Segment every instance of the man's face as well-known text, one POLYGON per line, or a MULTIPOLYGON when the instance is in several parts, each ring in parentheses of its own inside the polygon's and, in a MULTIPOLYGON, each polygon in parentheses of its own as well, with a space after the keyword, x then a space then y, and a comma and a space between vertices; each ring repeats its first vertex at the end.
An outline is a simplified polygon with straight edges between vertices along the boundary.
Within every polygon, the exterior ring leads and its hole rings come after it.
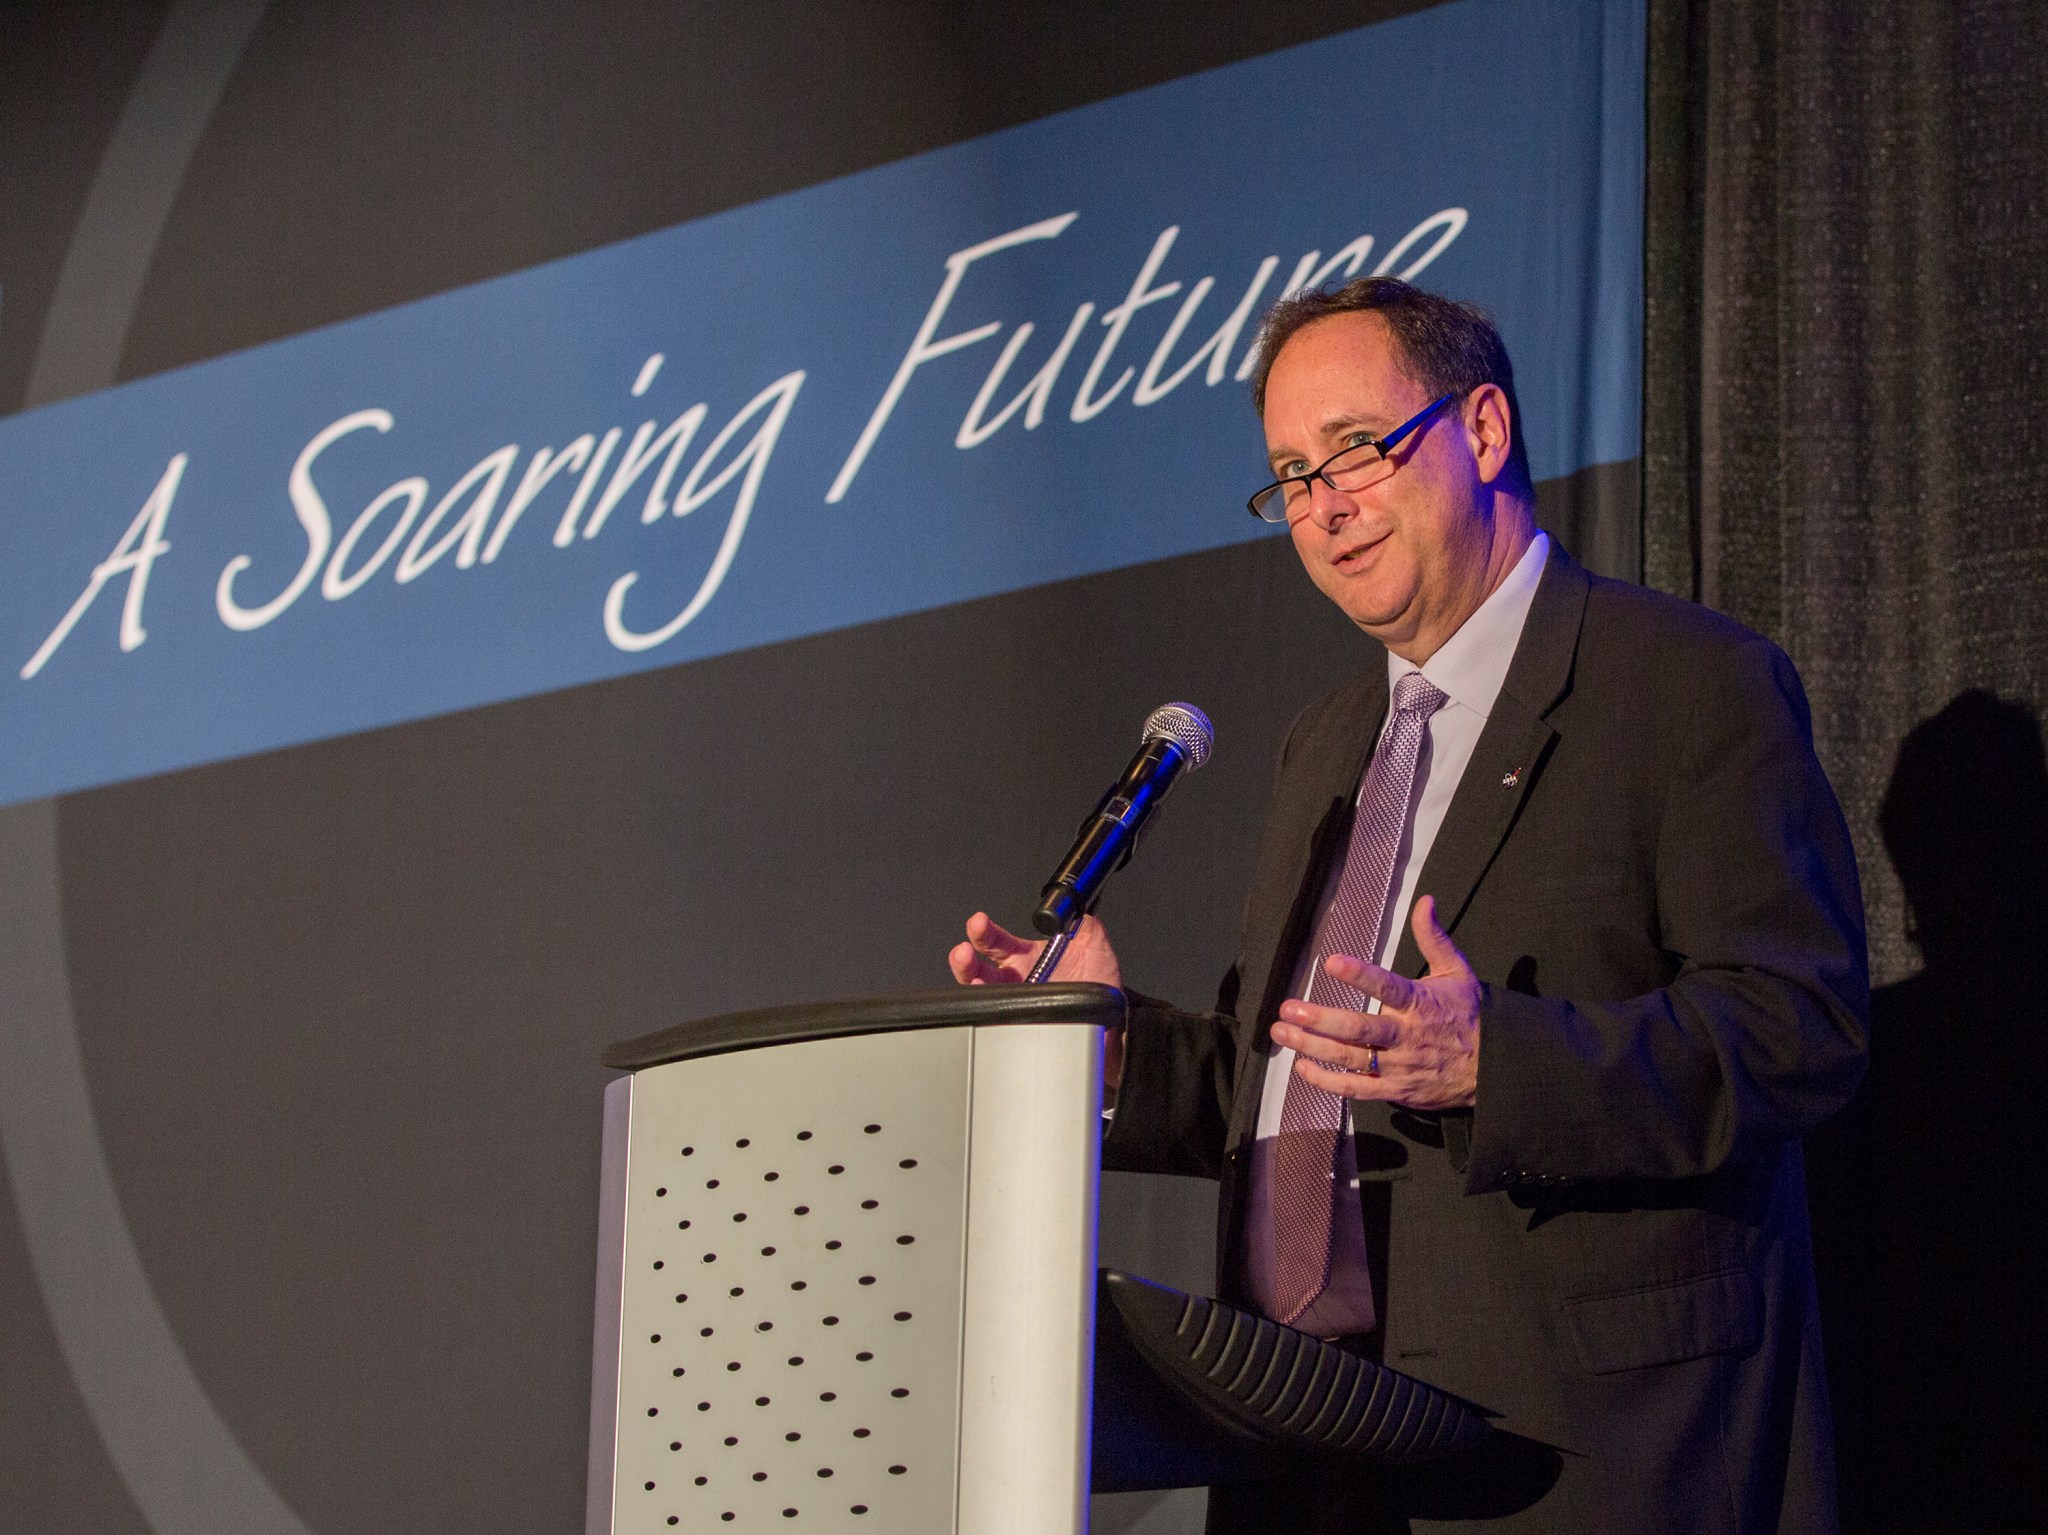
MULTIPOLYGON (((1484 598, 1492 539, 1491 491, 1481 478, 1456 400, 1393 450, 1394 472, 1358 492, 1338 492, 1320 480, 1311 482, 1310 512, 1291 523, 1291 537, 1312 580, 1360 628, 1413 661, 1411 650, 1433 651, 1484 598)), ((1430 397, 1402 371, 1398 348, 1384 320, 1370 311, 1334 315, 1309 323, 1285 343, 1268 376, 1263 423, 1275 478, 1306 473, 1345 446, 1390 432, 1430 403, 1430 397)))

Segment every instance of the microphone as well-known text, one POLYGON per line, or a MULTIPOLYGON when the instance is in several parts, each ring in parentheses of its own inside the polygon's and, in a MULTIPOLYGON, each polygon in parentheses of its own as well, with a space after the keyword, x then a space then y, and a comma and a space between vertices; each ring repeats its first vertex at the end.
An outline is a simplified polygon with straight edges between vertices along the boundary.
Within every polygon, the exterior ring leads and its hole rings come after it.
POLYGON ((1077 839, 1045 887, 1032 919, 1038 932, 1054 937, 1070 930, 1092 908, 1108 876, 1127 863, 1150 817, 1182 771, 1193 771, 1206 763, 1213 744, 1213 725, 1201 709, 1184 702, 1172 702, 1157 708, 1144 723, 1141 749, 1082 824, 1077 839))

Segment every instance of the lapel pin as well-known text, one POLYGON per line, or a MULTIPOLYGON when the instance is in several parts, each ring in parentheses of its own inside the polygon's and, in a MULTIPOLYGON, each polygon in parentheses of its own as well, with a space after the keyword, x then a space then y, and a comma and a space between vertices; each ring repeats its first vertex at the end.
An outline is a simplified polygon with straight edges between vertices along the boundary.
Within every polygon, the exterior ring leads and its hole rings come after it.
POLYGON ((1519 783, 1520 775, 1520 767, 1513 767, 1502 777, 1501 784, 1502 788, 1513 788, 1519 783))

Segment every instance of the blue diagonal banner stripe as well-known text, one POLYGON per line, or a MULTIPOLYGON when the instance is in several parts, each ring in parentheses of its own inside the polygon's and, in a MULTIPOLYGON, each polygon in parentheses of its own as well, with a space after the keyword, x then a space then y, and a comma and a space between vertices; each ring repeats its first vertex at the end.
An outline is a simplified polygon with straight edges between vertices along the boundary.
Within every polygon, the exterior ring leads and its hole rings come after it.
POLYGON ((1493 309, 1513 350, 1535 472, 1545 478, 1637 455, 1641 334, 1641 0, 1588 5, 1462 0, 371 316, 0 421, 2 803, 492 702, 1265 535, 1240 504, 1261 473, 1259 436, 1243 383, 1259 312, 1291 285, 1377 271, 1408 275, 1493 309))

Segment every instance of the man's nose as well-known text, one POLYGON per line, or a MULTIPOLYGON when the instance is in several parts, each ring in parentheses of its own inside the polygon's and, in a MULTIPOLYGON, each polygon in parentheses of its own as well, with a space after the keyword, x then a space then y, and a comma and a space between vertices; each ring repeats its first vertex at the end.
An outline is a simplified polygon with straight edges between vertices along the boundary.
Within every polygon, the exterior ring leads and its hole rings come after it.
POLYGON ((1326 533, 1332 532, 1357 512, 1357 503, 1348 493, 1337 490, 1318 475, 1308 480, 1309 506, 1307 516, 1326 533))

